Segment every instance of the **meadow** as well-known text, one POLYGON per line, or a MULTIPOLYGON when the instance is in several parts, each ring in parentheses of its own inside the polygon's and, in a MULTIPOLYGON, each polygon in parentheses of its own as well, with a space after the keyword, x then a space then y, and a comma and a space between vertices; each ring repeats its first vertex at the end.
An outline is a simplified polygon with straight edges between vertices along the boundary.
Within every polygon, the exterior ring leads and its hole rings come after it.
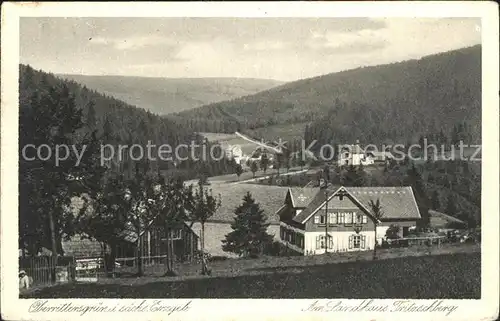
POLYGON ((169 279, 159 275, 140 278, 124 278, 104 280, 96 284, 72 283, 46 288, 20 296, 26 298, 169 298, 347 298, 353 299, 376 298, 449 299, 479 299, 481 294, 481 253, 470 245, 466 250, 451 254, 382 258, 376 261, 360 259, 356 256, 344 257, 345 261, 341 263, 329 263, 329 256, 265 258, 254 260, 238 259, 212 263, 213 275, 209 277, 196 275, 180 277, 169 279))

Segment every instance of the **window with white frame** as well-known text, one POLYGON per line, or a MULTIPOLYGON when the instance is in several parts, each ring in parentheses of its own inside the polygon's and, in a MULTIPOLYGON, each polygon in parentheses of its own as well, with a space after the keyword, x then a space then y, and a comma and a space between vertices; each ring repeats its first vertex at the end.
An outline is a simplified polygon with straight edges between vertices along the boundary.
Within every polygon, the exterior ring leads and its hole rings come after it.
POLYGON ((315 215, 314 219, 314 223, 317 224, 326 224, 325 215, 315 215))
POLYGON ((353 216, 351 212, 349 212, 345 214, 345 224, 351 224, 353 223, 352 218, 353 220, 353 216))
POLYGON ((334 248, 333 247, 333 237, 330 235, 328 235, 328 241, 327 243, 325 235, 318 235, 316 238, 316 249, 325 249, 325 248, 328 242, 328 247, 330 249, 334 248))
POLYGON ((345 222, 345 213, 338 213, 338 224, 344 224, 345 222))
POLYGON ((366 223, 366 216, 361 213, 357 213, 356 215, 355 213, 355 223, 358 224, 366 223))
POLYGON ((337 224, 337 213, 329 213, 329 224, 337 224))
POLYGON ((366 237, 365 235, 361 235, 358 234, 354 235, 349 236, 349 249, 365 249, 366 237))

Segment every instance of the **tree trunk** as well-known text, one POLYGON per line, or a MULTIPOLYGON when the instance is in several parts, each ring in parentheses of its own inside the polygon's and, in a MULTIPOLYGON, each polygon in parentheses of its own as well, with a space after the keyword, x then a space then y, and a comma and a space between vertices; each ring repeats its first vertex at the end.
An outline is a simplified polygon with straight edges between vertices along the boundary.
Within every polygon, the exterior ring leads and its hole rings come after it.
MULTIPOLYGON (((111 272, 111 276, 114 277, 114 273, 116 256, 116 243, 113 243, 111 246, 110 253, 110 257, 108 269, 109 269, 108 272, 111 272)), ((109 273, 108 274, 109 276, 109 273)))
POLYGON ((205 234, 204 226, 204 222, 201 222, 201 228, 200 243, 202 259, 202 269, 201 274, 204 275, 207 273, 207 269, 204 252, 204 232, 205 234))
POLYGON ((373 259, 374 260, 376 260, 376 256, 377 242, 377 225, 375 225, 375 231, 374 235, 375 237, 374 244, 373 259))
POLYGON ((107 265, 106 250, 106 243, 102 242, 101 244, 102 254, 101 252, 103 263, 103 267, 105 274, 108 270, 107 265))
POLYGON ((137 265, 138 269, 137 274, 138 276, 142 276, 144 275, 142 257, 142 238, 140 235, 140 229, 137 229, 137 233, 138 237, 137 242, 137 252, 136 250, 137 265))
POLYGON ((166 245, 166 270, 165 275, 168 276, 173 276, 174 274, 172 260, 172 254, 173 256, 171 245, 171 237, 170 239, 171 234, 171 230, 170 228, 166 228, 166 235, 167 233, 166 240, 167 244, 166 245))
POLYGON ((56 280, 56 268, 58 260, 57 242, 56 237, 55 224, 53 214, 49 209, 49 224, 51 236, 52 258, 51 280, 54 284, 56 280))
POLYGON ((170 254, 170 266, 172 271, 174 271, 175 263, 175 259, 176 259, 175 255, 174 246, 174 242, 173 238, 169 240, 170 254))

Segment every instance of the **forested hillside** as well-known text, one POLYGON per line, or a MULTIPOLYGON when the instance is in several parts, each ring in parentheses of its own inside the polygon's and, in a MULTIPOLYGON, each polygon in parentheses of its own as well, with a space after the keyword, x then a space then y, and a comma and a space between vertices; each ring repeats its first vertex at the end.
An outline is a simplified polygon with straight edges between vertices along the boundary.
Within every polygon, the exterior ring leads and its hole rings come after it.
MULTIPOLYGON (((475 46, 429 56, 420 59, 372 67, 359 68, 289 83, 257 94, 229 101, 209 105, 179 114, 188 123, 201 131, 216 131, 229 132, 252 129, 264 136, 269 132, 284 132, 279 130, 266 131, 266 128, 289 127, 293 130, 300 130, 306 123, 310 123, 308 135, 312 138, 321 140, 352 141, 356 139, 378 143, 388 140, 403 142, 416 139, 423 134, 444 132, 446 136, 452 132, 454 127, 464 123, 471 140, 480 142, 481 100, 481 46, 475 46), (290 124, 303 124, 300 126, 290 127, 290 124)), ((277 139, 269 136, 265 139, 277 139)))
POLYGON ((41 95, 43 91, 47 91, 53 86, 66 86, 74 97, 77 107, 82 109, 84 121, 89 129, 97 129, 100 136, 106 124, 107 129, 111 133, 115 142, 124 144, 129 142, 136 143, 153 140, 157 143, 168 143, 174 145, 185 141, 191 135, 190 131, 179 126, 170 120, 158 116, 152 113, 128 104, 112 97, 101 94, 74 81, 64 80, 52 74, 35 70, 29 66, 20 65, 19 92, 20 109, 29 108, 29 101, 33 94, 41 95))
MULTIPOLYGON (((76 107, 82 111, 82 120, 85 125, 77 131, 77 135, 82 137, 95 130, 97 135, 103 142, 114 146, 140 144, 146 154, 148 140, 157 147, 163 144, 169 144, 173 149, 181 143, 189 145, 193 141, 200 144, 203 140, 200 136, 193 134, 193 129, 182 124, 177 124, 174 120, 162 117, 140 108, 135 107, 115 98, 101 94, 73 81, 64 80, 52 74, 35 70, 31 66, 20 65, 19 94, 20 110, 29 109, 35 96, 41 97, 55 87, 66 87, 71 95, 75 100, 76 107)), ((224 159, 217 161, 209 159, 205 162, 189 160, 177 162, 179 166, 175 169, 173 162, 159 160, 156 150, 152 148, 152 155, 157 161, 149 161, 149 170, 167 170, 169 175, 175 175, 180 172, 183 178, 194 178, 200 175, 207 176, 234 172, 234 164, 224 159)), ((116 159, 112 166, 118 171, 126 173, 133 173, 135 161, 130 159, 128 150, 124 150, 121 160, 116 159)), ((179 152, 184 158, 190 151, 181 148, 179 152)), ((139 155, 137 150, 133 154, 136 159, 139 155)), ((195 152, 199 156, 200 148, 195 152)), ((114 152, 117 159, 119 152, 114 152)), ((174 161, 175 153, 171 153, 174 161)), ((147 154, 142 160, 146 160, 147 154)))
POLYGON ((75 81, 90 88, 128 103, 140 107, 157 114, 162 115, 188 110, 208 104, 253 94, 280 85, 279 81, 263 79, 239 78, 164 78, 121 76, 98 76, 76 75, 59 75, 63 78, 75 81))

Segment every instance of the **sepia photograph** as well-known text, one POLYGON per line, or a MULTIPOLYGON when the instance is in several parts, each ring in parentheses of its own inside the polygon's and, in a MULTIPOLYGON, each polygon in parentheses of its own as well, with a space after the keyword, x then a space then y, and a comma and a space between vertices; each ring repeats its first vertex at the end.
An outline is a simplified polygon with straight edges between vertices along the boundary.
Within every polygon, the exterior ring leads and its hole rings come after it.
MULTIPOLYGON (((485 45, 485 24, 480 14, 440 16, 382 15, 350 16, 255 14, 198 15, 128 16, 104 12, 91 16, 68 11, 55 14, 18 14, 16 60, 8 62, 17 96, 4 97, 5 76, 2 71, 2 203, 11 202, 9 214, 2 205, 2 262, 5 248, 18 240, 17 258, 9 256, 9 274, 2 264, 2 279, 18 280, 18 298, 9 298, 29 302, 28 318, 38 319, 44 313, 66 312, 88 317, 101 312, 161 312, 167 315, 195 309, 196 299, 308 299, 299 305, 304 312, 416 313, 459 318, 460 300, 473 303, 485 298, 485 281, 498 291, 498 276, 485 280, 484 259, 498 248, 498 204, 498 145, 498 114, 498 100, 486 104, 484 71, 499 64, 485 61, 485 50, 498 56, 498 39, 485 45), (16 184, 7 181, 7 148, 14 156, 16 184), (100 299, 144 299, 120 308, 100 299), (57 304, 50 299, 99 299, 101 303, 81 305, 75 300, 57 304), (163 299, 184 299, 174 305, 163 299), (7 228, 15 236, 3 239, 7 228), (486 184, 495 184, 487 195, 486 184), (12 263, 19 264, 11 276, 12 263), (10 129, 14 136, 3 135, 10 129)), ((493 75, 492 92, 498 94, 498 67, 493 75)), ((488 271, 499 267, 494 261, 488 271)), ((2 302, 6 294, 2 283, 2 302)))

